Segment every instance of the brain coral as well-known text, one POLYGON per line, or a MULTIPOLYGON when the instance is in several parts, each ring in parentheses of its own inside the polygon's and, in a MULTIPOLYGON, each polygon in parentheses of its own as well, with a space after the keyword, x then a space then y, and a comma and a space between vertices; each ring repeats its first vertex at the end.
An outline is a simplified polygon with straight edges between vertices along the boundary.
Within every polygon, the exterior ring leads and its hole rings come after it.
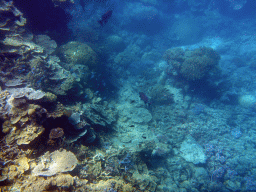
POLYGON ((88 66, 89 68, 93 68, 97 67, 98 62, 97 61, 97 56, 96 54, 91 47, 84 43, 76 42, 77 41, 73 41, 61 46, 59 50, 59 54, 62 59, 66 62, 72 64, 82 64, 88 66))
POLYGON ((203 78, 208 75, 210 71, 217 67, 220 57, 218 53, 216 52, 211 48, 202 47, 194 50, 190 50, 182 51, 181 50, 176 48, 174 49, 169 49, 165 52, 164 57, 167 60, 168 64, 172 66, 177 72, 179 74, 188 80, 191 81, 199 80, 203 78))

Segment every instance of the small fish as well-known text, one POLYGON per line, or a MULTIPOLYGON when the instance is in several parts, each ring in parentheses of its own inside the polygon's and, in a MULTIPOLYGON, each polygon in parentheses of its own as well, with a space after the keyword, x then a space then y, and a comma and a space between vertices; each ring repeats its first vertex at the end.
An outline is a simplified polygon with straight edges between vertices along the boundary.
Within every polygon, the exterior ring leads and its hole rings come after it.
POLYGON ((142 101, 144 101, 145 104, 149 104, 150 106, 151 102, 150 104, 149 99, 143 92, 139 92, 140 97, 142 101))
POLYGON ((101 16, 101 20, 96 21, 103 27, 108 21, 112 15, 112 12, 114 11, 110 10, 106 12, 106 13, 101 16))
POLYGON ((94 78, 95 74, 95 72, 91 72, 91 78, 90 79, 94 78))

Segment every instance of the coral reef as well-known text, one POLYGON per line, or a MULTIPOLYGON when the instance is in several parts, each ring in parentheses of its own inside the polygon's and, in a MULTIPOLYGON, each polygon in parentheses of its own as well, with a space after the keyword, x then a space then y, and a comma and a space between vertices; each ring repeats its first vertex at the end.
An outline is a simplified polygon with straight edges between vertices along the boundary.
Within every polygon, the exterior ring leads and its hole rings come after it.
POLYGON ((61 46, 58 51, 61 58, 62 59, 66 62, 74 65, 75 64, 81 64, 86 66, 90 68, 97 68, 98 64, 97 57, 96 53, 93 51, 91 47, 86 44, 74 41, 72 41, 62 46, 61 46))
POLYGON ((204 11, 204 9, 208 7, 211 2, 205 1, 192 0, 188 0, 187 2, 192 12, 193 11, 204 11))
POLYGON ((30 34, 25 32, 22 34, 18 34, 20 35, 15 34, 9 35, 2 41, 3 44, 14 49, 18 49, 17 50, 18 53, 27 57, 31 55, 36 54, 43 53, 44 49, 40 46, 32 42, 33 36, 33 34, 30 34))
MULTIPOLYGON (((227 24, 230 30, 230 20, 223 19, 213 8, 219 1, 177 0, 168 2, 152 0, 126 1, 46 0, 48 1, 33 0, 34 6, 28 7, 31 2, 22 6, 19 1, 1 1, 0 4, 0 138, 0 191, 85 192, 127 192, 212 191, 256 191, 255 134, 255 87, 255 59, 251 59, 255 54, 255 39, 253 30, 250 37, 244 35, 237 40, 237 45, 233 42, 226 43, 219 38, 205 39, 202 33, 205 26, 210 26, 220 32, 217 36, 225 36, 225 26, 216 29, 222 24, 227 24), (42 20, 62 23, 70 13, 73 17, 69 25, 74 34, 60 42, 66 31, 57 24, 52 31, 42 20), (46 8, 56 5, 48 12, 38 14, 48 16, 37 18, 34 8, 44 4, 46 8), (106 25, 100 26, 97 22, 108 9, 113 15, 106 25), (185 5, 185 11, 169 11, 178 4, 185 5), (227 96, 222 100, 213 94, 212 87, 219 88, 216 92, 227 96), (204 38, 199 44, 168 49, 170 45, 179 46, 196 42, 204 38), (55 16, 54 11, 64 13, 64 8, 67 14, 63 20, 55 16), (35 33, 32 26, 43 28, 35 33), (58 30, 63 30, 62 38, 55 38, 59 36, 58 30), (209 25, 209 14, 215 22, 209 25), (220 61, 220 57, 217 51, 223 55, 225 61, 220 61), (15 7, 19 5, 24 14, 15 7), (217 73, 220 68, 225 75, 217 73), (204 96, 210 94, 212 99, 204 96), (251 52, 246 51, 252 46, 251 52), (202 87, 201 92, 196 90, 202 87)), ((233 9, 238 10, 245 6, 246 0, 235 0, 231 6, 231 1, 223 1, 233 9)), ((210 31, 205 36, 217 35, 210 31)), ((249 26, 253 29, 251 21, 249 26)))
POLYGON ((228 1, 230 3, 230 7, 232 7, 234 11, 235 10, 240 10, 238 9, 244 8, 242 7, 246 4, 247 0, 237 0, 231 1, 225 0, 228 1))
POLYGON ((183 76, 183 77, 189 81, 201 80, 202 79, 206 77, 211 72, 212 72, 216 71, 218 63, 220 59, 220 57, 217 52, 216 52, 211 48, 202 47, 194 50, 185 50, 185 51, 180 48, 168 49, 165 53, 163 57, 167 60, 168 64, 175 69, 178 74, 183 76))
POLYGON ((52 0, 52 2, 53 2, 55 6, 59 6, 63 4, 65 5, 65 3, 70 3, 74 4, 74 0, 52 0))
MULTIPOLYGON (((129 44, 123 52, 119 52, 113 59, 113 63, 111 64, 113 69, 115 69, 116 73, 119 75, 126 75, 127 71, 124 69, 127 69, 130 65, 138 63, 140 60, 141 55, 142 51, 140 47, 138 45, 134 44, 129 44)), ((137 65, 136 67, 138 67, 137 65)))

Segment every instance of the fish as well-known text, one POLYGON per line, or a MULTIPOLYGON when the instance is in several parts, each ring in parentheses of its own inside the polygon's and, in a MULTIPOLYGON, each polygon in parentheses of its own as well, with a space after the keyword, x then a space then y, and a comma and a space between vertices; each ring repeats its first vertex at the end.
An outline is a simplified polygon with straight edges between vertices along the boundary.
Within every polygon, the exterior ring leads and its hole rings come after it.
POLYGON ((144 101, 145 104, 149 104, 150 106, 151 102, 150 104, 149 99, 143 92, 139 92, 140 97, 142 101, 144 101))
POLYGON ((112 15, 112 12, 114 11, 110 10, 108 11, 104 14, 102 15, 100 20, 97 21, 102 27, 106 24, 112 15))
POLYGON ((90 79, 94 78, 96 72, 91 72, 91 75, 90 79))

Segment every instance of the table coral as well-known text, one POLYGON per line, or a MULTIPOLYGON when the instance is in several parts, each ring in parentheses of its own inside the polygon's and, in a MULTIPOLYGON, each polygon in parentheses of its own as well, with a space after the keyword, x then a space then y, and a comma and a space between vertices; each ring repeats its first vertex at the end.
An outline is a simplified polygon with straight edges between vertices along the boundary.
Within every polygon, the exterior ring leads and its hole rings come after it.
POLYGON ((35 44, 34 42, 30 41, 24 41, 23 37, 19 36, 9 36, 11 37, 6 37, 3 41, 3 43, 4 45, 13 47, 19 50, 19 53, 25 54, 38 53, 43 53, 43 48, 40 46, 35 44))
POLYGON ((33 175, 38 176, 52 176, 58 173, 72 171, 76 166, 78 162, 77 158, 76 157, 72 152, 64 150, 60 151, 58 150, 51 153, 47 152, 44 156, 41 157, 41 161, 33 170, 33 175))

